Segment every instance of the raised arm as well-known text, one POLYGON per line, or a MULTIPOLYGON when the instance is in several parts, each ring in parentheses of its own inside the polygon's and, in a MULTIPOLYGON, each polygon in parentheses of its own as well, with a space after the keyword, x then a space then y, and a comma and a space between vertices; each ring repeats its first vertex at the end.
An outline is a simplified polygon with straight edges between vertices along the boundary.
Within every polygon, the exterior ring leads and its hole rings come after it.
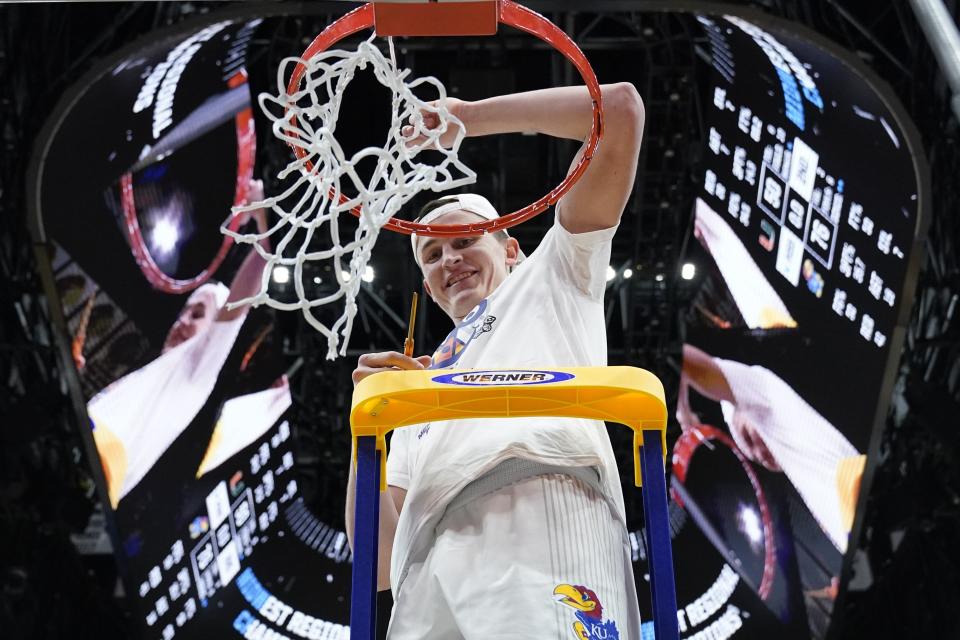
MULTIPOLYGON (((256 250, 251 249, 246 256, 237 271, 231 283, 227 302, 233 302, 254 296, 260 292, 262 276, 266 263, 256 250)), ((231 309, 221 308, 217 315, 216 320, 221 321, 233 320, 246 312, 246 305, 231 309)), ((256 222, 258 232, 263 233, 267 230, 265 210, 260 209, 246 213, 247 220, 252 219, 256 222)), ((247 200, 254 201, 263 199, 263 186, 260 180, 251 180, 247 200)), ((265 238, 259 242, 266 246, 269 241, 265 238)))
POLYGON ((711 356, 705 352, 689 344, 683 344, 683 361, 681 377, 681 384, 687 384, 691 386, 702 395, 716 402, 724 400, 735 404, 735 398, 727 380, 722 371, 711 356))
MULTIPOLYGON (((688 387, 692 387, 702 395, 717 402, 726 401, 736 405, 737 400, 725 375, 712 356, 688 343, 683 348, 683 364, 680 385, 680 398, 678 402, 678 419, 685 430, 700 423, 690 409, 687 396, 688 387)), ((745 415, 737 410, 729 426, 731 434, 741 451, 750 459, 761 464, 772 471, 781 471, 779 464, 765 443, 762 425, 754 423, 749 415, 745 415)))
MULTIPOLYGON (((557 209, 561 223, 570 232, 579 233, 616 226, 629 198, 634 183, 644 123, 644 109, 641 97, 631 83, 618 83, 601 86, 604 118, 603 137, 587 171, 560 201, 557 209)), ((592 123, 592 101, 586 86, 562 87, 498 96, 474 102, 447 99, 451 111, 463 120, 468 137, 517 132, 535 132, 562 138, 584 141, 589 137, 592 123)), ((570 168, 575 165, 583 151, 582 146, 570 168)))

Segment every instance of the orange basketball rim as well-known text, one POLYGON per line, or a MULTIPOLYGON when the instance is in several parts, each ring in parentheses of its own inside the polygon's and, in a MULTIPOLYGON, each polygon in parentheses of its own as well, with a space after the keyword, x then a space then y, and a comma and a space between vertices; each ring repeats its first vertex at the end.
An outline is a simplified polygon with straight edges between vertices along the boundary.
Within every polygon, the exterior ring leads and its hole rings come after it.
MULTIPOLYGON (((394 2, 387 0, 376 0, 347 13, 320 33, 301 55, 304 60, 308 60, 343 39, 364 29, 373 28, 380 36, 447 36, 490 35, 495 33, 498 24, 506 24, 541 39, 562 53, 577 68, 592 97, 593 119, 591 130, 580 159, 559 184, 535 202, 497 219, 468 224, 426 225, 407 220, 391 219, 383 226, 396 232, 439 237, 480 235, 512 227, 537 215, 556 203, 585 172, 599 144, 603 131, 603 115, 600 85, 587 58, 573 40, 557 26, 541 15, 510 0, 494 0, 435 2, 394 2)), ((287 87, 287 94, 295 93, 306 70, 304 64, 297 64, 287 87)), ((296 156, 303 161, 306 152, 302 148, 290 145, 296 156)), ((340 203, 348 201, 346 195, 329 193, 330 198, 338 197, 340 203)), ((350 211, 359 218, 361 212, 359 205, 350 211)), ((307 169, 312 170, 312 163, 305 161, 307 169)))

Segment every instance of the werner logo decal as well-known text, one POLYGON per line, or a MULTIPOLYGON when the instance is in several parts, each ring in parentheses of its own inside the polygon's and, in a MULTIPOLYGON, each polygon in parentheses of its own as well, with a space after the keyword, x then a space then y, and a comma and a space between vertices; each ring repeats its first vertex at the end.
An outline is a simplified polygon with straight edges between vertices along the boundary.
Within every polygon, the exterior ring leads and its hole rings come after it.
POLYGON ((554 383, 574 379, 574 374, 553 371, 531 370, 496 370, 494 371, 474 371, 455 374, 449 374, 433 377, 432 381, 437 383, 467 386, 529 385, 554 383))

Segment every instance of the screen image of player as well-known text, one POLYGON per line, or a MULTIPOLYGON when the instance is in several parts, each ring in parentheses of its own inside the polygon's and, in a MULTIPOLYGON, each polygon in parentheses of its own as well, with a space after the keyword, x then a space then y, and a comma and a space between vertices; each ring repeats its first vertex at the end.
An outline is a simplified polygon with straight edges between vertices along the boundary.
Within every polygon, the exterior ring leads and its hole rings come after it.
POLYGON ((692 572, 677 572, 681 634, 715 633, 717 637, 824 637, 830 624, 845 559, 852 549, 863 482, 886 410, 903 318, 915 277, 925 171, 913 129, 883 91, 825 43, 775 25, 736 16, 699 16, 697 20, 710 46, 702 89, 706 140, 700 172, 702 182, 693 209, 693 230, 685 260, 697 265, 696 289, 684 316, 685 341, 676 413, 682 432, 673 449, 673 494, 688 520, 674 540, 675 559, 698 553, 717 580, 711 583, 692 572))
POLYGON ((113 526, 115 553, 144 638, 254 637, 347 637, 350 554, 344 531, 318 520, 305 505, 294 469, 294 429, 290 420, 291 395, 270 311, 226 304, 252 295, 263 277, 265 263, 255 250, 225 241, 219 226, 249 231, 263 230, 265 211, 231 217, 231 207, 261 197, 262 186, 254 179, 255 133, 245 67, 250 43, 263 20, 224 20, 179 30, 132 45, 78 83, 47 139, 47 155, 39 174, 39 226, 50 249, 51 299, 59 302, 76 372, 76 396, 86 415, 88 453, 102 480, 102 494, 113 526))

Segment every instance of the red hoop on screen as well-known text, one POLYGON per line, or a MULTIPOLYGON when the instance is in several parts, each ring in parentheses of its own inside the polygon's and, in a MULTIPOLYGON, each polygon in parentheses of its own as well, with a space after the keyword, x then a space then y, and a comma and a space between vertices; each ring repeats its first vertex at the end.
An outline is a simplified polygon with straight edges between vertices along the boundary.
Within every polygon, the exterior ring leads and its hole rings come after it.
MULTIPOLYGON (((710 425, 698 425, 683 432, 674 445, 672 459, 673 474, 677 481, 684 484, 693 454, 703 444, 708 441, 719 443, 729 448, 737 458, 745 472, 757 499, 759 507, 764 539, 764 560, 763 571, 757 593, 763 601, 768 597, 773 585, 776 562, 776 549, 772 517, 764 490, 750 462, 727 433, 710 425)), ((681 497, 671 490, 672 497, 680 506, 684 506, 681 497)))
MULTIPOLYGON (((396 232, 429 236, 453 236, 478 235, 512 227, 537 215, 556 203, 584 173, 595 152, 603 133, 602 99, 599 83, 586 57, 576 44, 561 29, 539 14, 509 0, 497 0, 498 21, 537 37, 559 50, 579 71, 593 100, 593 122, 583 155, 577 164, 557 186, 538 200, 514 212, 493 220, 469 224, 449 225, 425 225, 411 221, 391 219, 383 226, 396 232)), ((354 33, 374 26, 375 20, 374 3, 368 3, 344 15, 321 32, 300 57, 307 60, 354 33)), ((288 94, 294 94, 305 72, 304 64, 297 64, 286 89, 288 94)), ((297 158, 303 159, 306 153, 300 148, 290 144, 297 158)), ((359 218, 361 213, 358 205, 350 211, 359 218)), ((339 203, 350 200, 340 193, 339 203)), ((306 161, 307 170, 312 170, 312 164, 306 161)), ((327 195, 332 198, 337 196, 332 192, 327 195)))
MULTIPOLYGON (((124 229, 136 262, 150 284, 158 290, 172 294, 180 294, 193 290, 208 280, 216 271, 225 258, 233 242, 229 236, 225 236, 218 251, 209 265, 196 276, 186 279, 173 278, 162 271, 148 251, 137 216, 132 173, 128 171, 120 177, 121 203, 124 216, 124 229)), ((252 178, 255 159, 256 141, 252 108, 247 107, 237 112, 234 118, 237 141, 237 170, 233 206, 239 206, 246 203, 249 182, 252 178)), ((228 87, 233 89, 247 82, 246 70, 240 70, 228 79, 228 87)), ((239 226, 239 220, 235 218, 229 222, 229 229, 236 231, 239 226)))

